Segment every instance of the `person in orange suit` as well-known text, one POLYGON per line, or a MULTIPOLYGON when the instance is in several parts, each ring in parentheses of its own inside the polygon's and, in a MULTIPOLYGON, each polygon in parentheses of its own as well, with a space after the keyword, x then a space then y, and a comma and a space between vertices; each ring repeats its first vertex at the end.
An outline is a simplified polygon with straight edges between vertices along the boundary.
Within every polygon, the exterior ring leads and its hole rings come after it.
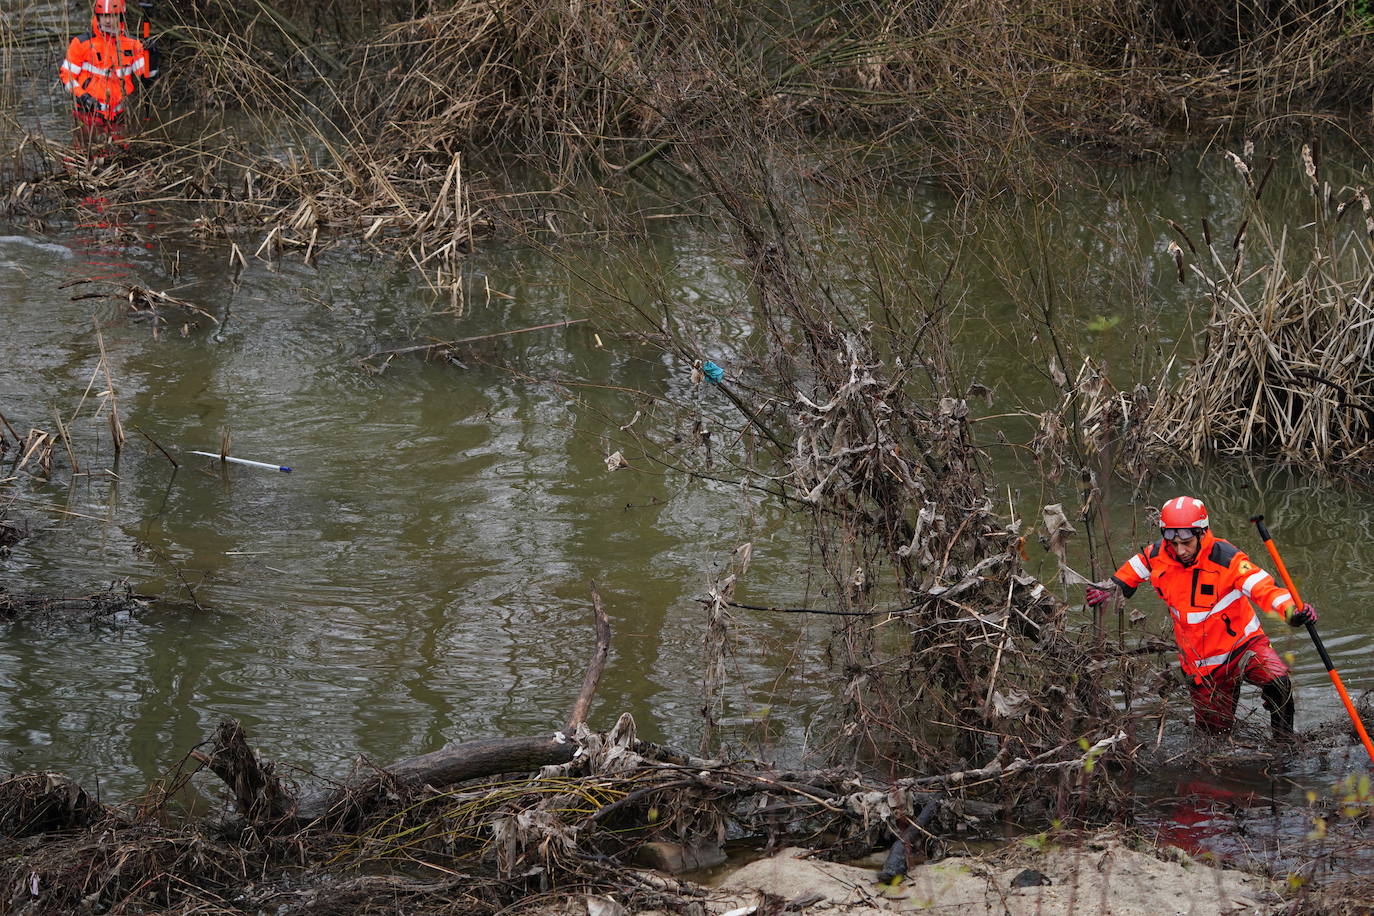
POLYGON ((1290 742, 1294 739, 1294 705, 1288 668, 1271 646, 1258 618, 1255 605, 1297 627, 1317 620, 1316 610, 1308 603, 1298 608, 1291 594, 1233 544, 1212 534, 1206 506, 1198 499, 1182 495, 1163 504, 1160 519, 1161 538, 1127 560, 1108 581, 1086 588, 1087 605, 1099 608, 1117 589, 1127 598, 1148 581, 1170 610, 1180 666, 1189 684, 1196 725, 1207 733, 1227 733, 1233 728, 1241 684, 1246 681, 1259 687, 1277 741, 1290 742))
POLYGON ((127 33, 124 20, 127 0, 95 0, 90 33, 72 38, 59 71, 60 80, 73 97, 75 118, 87 129, 119 140, 125 130, 125 117, 130 99, 141 84, 155 79, 158 74, 153 54, 143 41, 127 33))

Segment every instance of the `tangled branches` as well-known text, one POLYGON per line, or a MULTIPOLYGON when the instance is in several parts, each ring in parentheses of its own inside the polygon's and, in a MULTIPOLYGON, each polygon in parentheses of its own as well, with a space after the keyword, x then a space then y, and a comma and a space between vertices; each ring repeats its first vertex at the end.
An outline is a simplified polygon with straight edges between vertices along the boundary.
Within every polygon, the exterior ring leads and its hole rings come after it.
MULTIPOLYGON (((369 798, 348 826, 331 817, 287 824, 280 808, 264 808, 261 794, 235 791, 238 815, 215 824, 169 824, 165 811, 100 807, 71 782, 54 774, 34 774, 0 783, 7 810, 28 815, 7 821, 0 881, 9 910, 38 914, 111 909, 220 913, 252 911, 382 913, 404 903, 428 912, 490 914, 539 892, 609 894, 629 908, 682 907, 707 895, 703 889, 634 866, 642 861, 657 865, 702 861, 692 850, 718 850, 726 834, 766 836, 770 846, 807 843, 843 858, 886 844, 919 809, 936 800, 938 812, 926 825, 936 835, 979 834, 1009 813, 997 806, 961 800, 951 790, 977 781, 1015 782, 1048 770, 1070 777, 1115 754, 1124 738, 1107 735, 1085 752, 1074 744, 1025 760, 884 786, 843 770, 778 772, 753 764, 695 758, 636 739, 631 717, 623 715, 611 733, 598 734, 581 727, 571 744, 577 756, 534 773, 491 775, 457 784, 391 782, 393 792, 369 798), (22 839, 38 830, 49 832, 40 843, 22 839)), ((246 745, 237 722, 221 725, 212 757, 221 759, 216 775, 231 778, 235 766, 268 775, 276 790, 287 791, 246 745)))
MULTIPOLYGON (((1124 719, 1107 697, 1107 673, 1124 673, 1131 663, 1081 641, 1063 628, 1064 604, 1025 568, 1023 524, 997 515, 984 457, 974 442, 966 391, 945 327, 947 271, 924 275, 911 271, 906 239, 874 200, 846 201, 847 213, 861 213, 842 240, 826 221, 827 200, 793 183, 797 163, 784 147, 758 146, 749 138, 733 143, 723 156, 704 145, 691 149, 697 177, 713 193, 718 224, 733 242, 743 283, 733 300, 750 304, 739 336, 702 343, 677 302, 661 302, 657 314, 640 310, 674 357, 693 367, 704 397, 694 426, 721 430, 718 448, 746 472, 778 489, 808 524, 821 590, 807 604, 837 623, 826 649, 836 677, 837 712, 826 747, 833 759, 893 773, 935 774, 1029 758, 1095 733, 1123 731, 1124 719), (718 357, 729 366, 719 378, 704 374, 705 356, 718 357)), ((715 583, 708 605, 706 672, 719 674, 711 659, 728 650, 724 608, 743 606, 733 596, 747 577, 747 547, 731 576, 715 583)), ((1063 791, 1050 779, 1030 792, 1046 799, 1063 791)))

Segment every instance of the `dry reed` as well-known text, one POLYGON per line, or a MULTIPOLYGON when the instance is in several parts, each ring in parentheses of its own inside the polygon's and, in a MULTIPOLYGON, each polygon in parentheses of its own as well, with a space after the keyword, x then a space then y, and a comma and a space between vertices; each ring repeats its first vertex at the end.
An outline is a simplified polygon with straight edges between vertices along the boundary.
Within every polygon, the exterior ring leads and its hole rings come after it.
POLYGON ((1310 201, 1304 206, 1264 207, 1262 167, 1232 154, 1242 206, 1236 233, 1223 237, 1199 229, 1173 246, 1195 282, 1209 313, 1195 353, 1179 366, 1165 366, 1151 409, 1140 421, 1139 438, 1150 457, 1161 463, 1184 460, 1196 463, 1214 454, 1259 456, 1364 476, 1374 464, 1369 444, 1374 425, 1374 378, 1367 367, 1374 347, 1374 260, 1370 248, 1374 230, 1368 192, 1363 188, 1334 188, 1322 179, 1309 147, 1302 151, 1310 201))
POLYGON ((689 173, 688 146, 744 126, 753 134, 793 130, 833 140, 824 171, 831 177, 863 172, 932 177, 960 187, 1024 182, 1051 171, 1066 149, 1163 155, 1173 133, 1271 132, 1339 117, 1368 98, 1374 84, 1365 67, 1371 30, 1367 16, 1332 0, 1303 8, 1234 2, 1133 5, 1094 0, 1027 7, 968 2, 750 8, 696 0, 688 5, 463 3, 201 4, 158 7, 170 73, 147 93, 148 106, 235 112, 234 121, 199 120, 201 135, 185 140, 183 127, 146 131, 126 155, 89 157, 11 124, 16 145, 0 178, 8 214, 43 221, 68 208, 72 185, 107 193, 116 205, 158 203, 165 231, 203 237, 257 236, 243 247, 264 256, 291 251, 308 258, 339 239, 362 240, 410 259, 455 296, 459 264, 476 237, 508 221, 550 226, 549 194, 513 194, 504 173, 514 157, 560 187, 579 176, 618 180, 662 159, 689 173), (246 114, 257 138, 244 142, 237 126, 246 114))

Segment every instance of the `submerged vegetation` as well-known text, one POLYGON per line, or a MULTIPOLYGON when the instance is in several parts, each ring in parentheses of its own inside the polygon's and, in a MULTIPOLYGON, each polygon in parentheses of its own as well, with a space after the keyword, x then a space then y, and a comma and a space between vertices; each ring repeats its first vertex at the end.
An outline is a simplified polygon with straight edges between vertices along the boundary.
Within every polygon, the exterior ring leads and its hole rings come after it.
MULTIPOLYGON (((1053 207, 1062 156, 1167 164, 1176 138, 1218 142, 1328 130, 1363 143, 1374 77, 1367 67, 1374 22, 1348 3, 934 3, 743 7, 706 0, 668 5, 500 0, 494 3, 170 4, 156 8, 172 75, 146 93, 147 127, 124 147, 89 148, 14 121, 0 186, 10 220, 50 226, 97 200, 117 233, 163 245, 221 243, 230 262, 318 253, 344 242, 403 257, 458 301, 463 265, 478 241, 498 235, 549 249, 579 270, 573 238, 644 234, 649 215, 687 215, 717 231, 740 278, 730 309, 749 308, 751 330, 737 339, 702 340, 697 319, 645 277, 636 292, 587 271, 606 329, 692 376, 697 399, 626 390, 637 419, 605 426, 604 441, 690 480, 724 480, 807 518, 820 587, 815 608, 773 608, 737 601, 753 547, 741 539, 705 601, 701 756, 638 742, 626 717, 607 735, 583 730, 561 739, 476 770, 403 762, 318 798, 280 779, 230 724, 145 800, 106 808, 64 777, 23 775, 0 785, 9 908, 18 911, 387 912, 405 905, 435 912, 495 913, 545 892, 620 895, 626 905, 699 912, 694 886, 627 867, 653 844, 716 851, 727 833, 807 841, 836 858, 960 832, 980 817, 1070 830, 1130 814, 1126 787, 1169 703, 1154 660, 1171 648, 1136 636, 1135 620, 1075 622, 1059 588, 1099 578, 1102 489, 1121 476, 1139 486, 1155 466, 1221 452, 1292 458, 1359 474, 1368 468, 1371 232, 1368 192, 1326 183, 1308 149, 1311 207, 1294 226, 1262 206, 1267 172, 1251 154, 1235 157, 1241 213, 1232 231, 1171 221, 1174 242, 1162 261, 1208 310, 1199 354, 1141 358, 1124 378, 1063 343, 1066 307, 1044 237, 1031 238, 1019 256, 965 241, 971 224, 998 216, 999 196, 1029 208, 1053 207), (819 741, 834 769, 786 773, 753 761, 721 760, 717 731, 737 613, 826 614, 836 711, 819 741), (1025 521, 992 475, 969 405, 991 393, 960 363, 952 337, 970 303, 960 280, 968 257, 991 266, 1043 349, 1048 404, 1023 404, 1046 477, 1077 482, 1079 502, 1025 521), (896 187, 936 182, 962 202, 943 233, 919 234, 882 205, 896 187), (175 794, 203 767, 229 785, 237 810, 220 824, 168 823, 175 794), (1027 560, 1036 542, 1055 556, 1057 583, 1039 581, 1027 560), (1068 545, 1077 524, 1086 534, 1089 575, 1072 570, 1068 545), (137 214, 153 202, 167 215, 154 231, 137 214), (210 110, 185 119, 170 114, 204 98, 210 110)), ((0 453, 36 480, 77 469, 79 457, 58 413, 54 430, 0 431, 0 453)), ((142 312, 214 317, 168 294, 129 286, 119 293, 142 312)), ((103 362, 111 443, 124 444, 113 383, 103 362)), ((7 611, 37 600, 0 597, 7 611)))

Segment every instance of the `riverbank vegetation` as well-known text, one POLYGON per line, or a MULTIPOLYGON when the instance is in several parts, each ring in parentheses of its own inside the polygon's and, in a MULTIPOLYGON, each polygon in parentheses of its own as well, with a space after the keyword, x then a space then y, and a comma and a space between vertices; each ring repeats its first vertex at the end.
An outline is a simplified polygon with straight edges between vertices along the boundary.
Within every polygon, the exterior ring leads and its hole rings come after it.
MULTIPOLYGON (((795 132, 816 144, 803 166, 815 181, 938 181, 955 191, 1028 190, 1056 177, 1063 158, 1166 162, 1175 142, 1212 142, 1323 130, 1364 141, 1374 83, 1365 66, 1374 23, 1358 5, 1234 3, 992 5, 972 2, 752 7, 705 0, 659 7, 621 3, 552 5, 506 0, 500 3, 306 4, 160 4, 153 9, 170 76, 145 93, 143 113, 171 123, 142 132, 125 156, 91 155, 17 122, 4 179, 9 214, 47 221, 93 193, 115 206, 153 200, 185 207, 181 226, 193 235, 250 235, 254 253, 313 253, 336 239, 362 240, 402 253, 451 283, 471 238, 513 223, 575 230, 592 227, 562 225, 568 191, 594 181, 616 194, 641 181, 673 197, 695 169, 687 149, 748 123, 751 133, 795 132)), ((53 65, 47 54, 33 65, 44 75, 53 65)))
POLYGON ((333 4, 331 22, 309 4, 172 6, 166 28, 186 38, 180 58, 191 72, 220 104, 289 113, 308 98, 329 116, 340 137, 375 150, 424 154, 525 153, 542 169, 578 166, 608 174, 632 170, 682 141, 708 135, 734 118, 844 138, 854 152, 890 157, 911 141, 926 147, 939 175, 985 175, 1026 141, 1159 155, 1166 138, 1184 131, 1200 137, 1271 134, 1346 116, 1365 117, 1374 83, 1363 67, 1374 25, 1360 6, 1336 2, 1279 5, 1243 2, 992 4, 967 2, 740 7, 711 0, 671 5, 503 3, 333 4))

